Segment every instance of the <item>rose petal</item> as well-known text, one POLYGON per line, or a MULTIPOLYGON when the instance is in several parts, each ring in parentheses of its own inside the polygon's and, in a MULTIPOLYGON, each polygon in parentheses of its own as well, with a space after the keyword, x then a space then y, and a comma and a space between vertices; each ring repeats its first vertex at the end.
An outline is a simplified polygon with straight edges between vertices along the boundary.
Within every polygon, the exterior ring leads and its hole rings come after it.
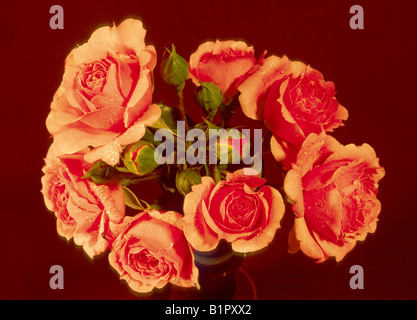
POLYGON ((293 169, 289 171, 286 175, 284 182, 284 189, 286 194, 288 198, 295 202, 292 206, 292 209, 297 217, 304 217, 304 205, 303 194, 302 179, 302 175, 301 168, 297 165, 293 165, 293 169))
POLYGON ((383 178, 385 174, 385 170, 379 164, 379 158, 377 158, 375 151, 370 145, 365 143, 360 146, 356 146, 352 144, 347 145, 335 152, 327 158, 326 163, 339 160, 348 159, 355 160, 364 161, 368 166, 377 170, 377 174, 376 179, 379 180, 383 178))
POLYGON ((216 234, 208 226, 204 219, 203 210, 203 200, 208 196, 215 185, 213 179, 210 177, 202 177, 202 184, 192 186, 192 191, 187 194, 184 199, 184 204, 183 208, 184 212, 184 233, 187 239, 196 250, 203 251, 209 251, 214 249, 217 245, 219 240, 216 234))
POLYGON ((98 130, 111 131, 109 132, 119 133, 124 128, 122 118, 124 111, 124 107, 108 107, 108 108, 97 110, 98 111, 88 113, 76 120, 90 127, 98 130))
POLYGON ((328 187, 310 192, 304 191, 304 204, 306 209, 304 215, 307 226, 321 236, 321 238, 328 240, 335 243, 339 242, 341 233, 341 224, 343 207, 342 206, 342 197, 338 191, 332 186, 328 186, 328 187))
POLYGON ((271 86, 270 91, 265 98, 265 104, 263 111, 264 122, 267 128, 273 132, 276 135, 292 144, 299 145, 305 140, 305 136, 299 125, 292 116, 283 100, 289 82, 289 78, 288 78, 276 82, 271 86))
POLYGON ((240 182, 244 183, 250 187, 254 189, 261 187, 267 181, 263 178, 260 178, 257 171, 251 168, 243 168, 232 173, 228 172, 226 176, 226 180, 230 182, 240 182))
POLYGON ((95 30, 89 38, 88 42, 72 50, 66 59, 65 64, 66 70, 72 67, 78 66, 78 65, 91 63, 107 56, 108 50, 108 44, 112 42, 112 27, 105 26, 95 30))
POLYGON ((199 46, 196 52, 190 56, 190 72, 189 76, 197 87, 199 84, 199 80, 203 82, 215 82, 222 91, 227 91, 232 83, 237 79, 249 71, 255 65, 254 51, 252 47, 247 46, 247 44, 241 41, 235 41, 231 40, 225 41, 218 41, 214 42, 206 42, 199 46))
POLYGON ((275 82, 281 79, 291 71, 291 64, 288 58, 284 56, 280 58, 276 56, 272 56, 264 60, 258 71, 255 72, 244 81, 238 88, 240 92, 239 100, 243 113, 248 117, 252 119, 259 120, 263 120, 263 105, 262 100, 269 87, 275 82))
POLYGON ((275 236, 276 231, 280 226, 280 222, 285 212, 285 206, 281 194, 275 189, 269 186, 264 186, 259 189, 259 193, 263 193, 262 197, 265 202, 265 208, 267 210, 267 220, 265 223, 265 227, 260 230, 248 239, 242 238, 235 240, 232 244, 232 249, 237 252, 254 252, 264 248, 270 244, 275 236))
POLYGON ((54 142, 62 153, 70 154, 78 152, 83 149, 89 146, 96 147, 110 142, 117 137, 117 134, 112 132, 104 131, 86 127, 81 130, 74 128, 68 127, 59 131, 54 134, 54 142))
POLYGON ((126 19, 119 24, 119 26, 114 26, 112 31, 118 34, 113 38, 117 38, 119 41, 114 43, 116 49, 118 49, 125 53, 127 48, 128 49, 138 52, 142 51, 145 47, 145 43, 144 40, 146 35, 146 31, 143 26, 143 23, 139 20, 130 18, 126 19))
POLYGON ((100 147, 95 148, 94 150, 87 154, 84 157, 87 162, 92 163, 98 160, 101 160, 113 166, 117 164, 119 160, 121 151, 122 151, 122 146, 128 145, 135 142, 140 140, 143 136, 145 134, 146 128, 145 126, 151 125, 158 120, 161 114, 161 109, 155 104, 150 106, 148 110, 129 128, 122 134, 116 137, 112 140, 100 147))
POLYGON ((131 126, 134 121, 144 113, 151 102, 152 98, 152 80, 150 70, 146 69, 142 67, 141 71, 141 75, 137 83, 134 91, 131 97, 125 110, 124 119, 125 127, 127 128, 131 126))
POLYGON ((299 217, 294 219, 294 226, 295 234, 296 238, 299 242, 300 249, 304 252, 303 253, 312 258, 317 259, 317 263, 325 261, 329 256, 325 255, 321 247, 317 244, 316 240, 312 236, 306 224, 304 217, 299 217))
POLYGON ((281 162, 284 170, 291 170, 292 164, 296 162, 297 156, 300 148, 288 142, 283 140, 277 136, 273 135, 271 138, 270 143, 271 151, 274 157, 277 162, 281 162))

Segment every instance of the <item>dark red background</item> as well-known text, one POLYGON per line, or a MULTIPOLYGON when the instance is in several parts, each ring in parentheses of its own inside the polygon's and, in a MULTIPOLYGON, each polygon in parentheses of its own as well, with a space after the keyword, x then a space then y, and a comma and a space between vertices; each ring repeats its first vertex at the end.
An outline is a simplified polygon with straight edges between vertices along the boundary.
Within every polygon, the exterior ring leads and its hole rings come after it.
MULTIPOLYGON (((243 266, 255 282, 259 299, 417 299, 417 256, 415 192, 416 168, 415 81, 415 16, 409 2, 389 1, 202 1, 84 1, 15 1, 11 4, 0 4, 1 56, 1 145, 0 264, 0 299, 137 299, 109 266, 106 253, 91 261, 72 241, 68 243, 57 235, 54 216, 46 210, 40 191, 41 169, 50 141, 45 122, 53 95, 62 78, 65 57, 75 45, 84 43, 98 26, 121 22, 126 17, 141 18, 147 30, 147 42, 156 46, 159 62, 164 48, 175 44, 179 53, 186 58, 204 41, 210 39, 242 39, 254 47, 257 55, 266 49, 269 54, 286 55, 291 59, 300 60, 321 71, 326 80, 335 81, 338 99, 350 112, 345 127, 336 130, 334 135, 341 143, 371 143, 386 170, 386 177, 381 181, 379 197, 383 205, 376 233, 369 236, 338 264, 333 259, 318 265, 301 253, 294 255, 287 253, 287 237, 291 221, 291 212, 287 214, 274 242, 265 250, 246 259, 243 266), (49 9, 54 3, 64 6, 65 30, 50 30, 49 25, 49 9), (361 3, 365 12, 365 30, 349 29, 349 7, 361 3), (364 268, 365 290, 352 290, 349 286, 349 268, 356 263, 364 268), (49 268, 56 263, 64 268, 64 290, 51 290, 49 286, 49 268)), ((173 93, 160 80, 156 71, 155 101, 175 102, 173 93)), ((171 297, 188 297, 185 293, 172 288, 171 297)), ((277 177, 271 166, 268 180, 277 177)), ((188 91, 192 93, 191 82, 188 91)))

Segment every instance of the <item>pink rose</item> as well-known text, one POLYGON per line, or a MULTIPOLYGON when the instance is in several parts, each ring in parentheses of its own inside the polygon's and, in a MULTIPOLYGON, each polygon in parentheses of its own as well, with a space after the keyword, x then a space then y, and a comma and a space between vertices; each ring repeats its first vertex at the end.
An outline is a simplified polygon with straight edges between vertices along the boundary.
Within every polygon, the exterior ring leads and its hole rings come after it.
POLYGON ((252 119, 262 120, 267 128, 273 132, 273 136, 271 140, 271 149, 277 161, 284 161, 284 168, 289 169, 292 162, 294 162, 298 151, 306 137, 311 133, 319 133, 323 130, 329 132, 342 125, 348 116, 347 110, 339 104, 335 97, 335 87, 333 82, 324 81, 322 74, 318 71, 300 62, 290 62, 286 57, 280 58, 271 55, 258 70, 239 87, 241 94, 239 99, 244 113, 252 119))
POLYGON ((46 206, 49 210, 53 211, 57 219, 57 233, 68 240, 74 238, 75 243, 83 248, 90 258, 105 251, 108 247, 106 235, 110 223, 119 224, 124 218, 125 208, 123 191, 119 183, 104 185, 96 185, 88 179, 81 178, 91 165, 83 161, 84 152, 68 155, 61 155, 53 143, 48 152, 43 169, 42 186, 42 192, 46 206))
POLYGON ((62 83, 55 95, 51 107, 51 111, 46 121, 47 127, 60 151, 67 154, 75 153, 89 146, 94 147, 93 151, 85 156, 88 163, 101 159, 111 165, 115 165, 118 161, 122 146, 138 141, 145 134, 145 126, 153 123, 160 117, 160 108, 156 105, 151 105, 152 95, 152 71, 156 64, 156 53, 153 46, 146 46, 144 41, 146 33, 140 21, 131 19, 127 19, 118 26, 98 28, 91 36, 88 42, 72 50, 65 62, 65 71, 62 83))
POLYGON ((263 186, 265 179, 259 178, 255 170, 251 169, 242 169, 228 174, 226 180, 221 181, 216 185, 211 177, 202 177, 202 184, 192 186, 192 191, 185 196, 184 205, 184 233, 189 242, 198 251, 209 251, 215 249, 221 239, 230 242, 234 251, 239 252, 251 252, 259 250, 267 246, 273 239, 276 231, 280 226, 280 222, 285 210, 283 200, 279 192, 270 186, 263 186))
POLYGON ((358 147, 352 144, 344 146, 324 133, 318 134, 310 134, 302 145, 293 168, 288 172, 284 182, 285 191, 288 197, 295 202, 292 206, 295 216, 294 226, 290 234, 290 252, 294 252, 300 249, 307 255, 321 262, 333 255, 338 262, 353 248, 358 240, 364 240, 367 234, 375 231, 381 206, 377 196, 378 182, 385 174, 372 147, 367 144, 358 147))
POLYGON ((183 287, 190 287, 195 286, 198 276, 198 270, 194 263, 194 257, 192 249, 185 238, 182 229, 182 217, 179 213, 171 211, 162 213, 156 210, 151 210, 147 212, 142 212, 133 217, 126 216, 122 224, 115 226, 116 228, 113 232, 116 236, 111 245, 111 251, 109 255, 109 261, 111 265, 120 275, 120 279, 124 279, 133 291, 144 293, 149 292, 156 288, 162 288, 169 282, 175 285, 183 287))
POLYGON ((247 46, 247 44, 241 41, 235 41, 231 40, 225 41, 218 41, 214 42, 209 41, 200 45, 196 52, 191 55, 189 64, 190 68, 189 78, 191 78, 195 85, 200 86, 199 81, 204 82, 215 82, 224 94, 224 100, 227 101, 235 92, 237 87, 250 73, 254 72, 257 64, 254 54, 253 47, 247 46))

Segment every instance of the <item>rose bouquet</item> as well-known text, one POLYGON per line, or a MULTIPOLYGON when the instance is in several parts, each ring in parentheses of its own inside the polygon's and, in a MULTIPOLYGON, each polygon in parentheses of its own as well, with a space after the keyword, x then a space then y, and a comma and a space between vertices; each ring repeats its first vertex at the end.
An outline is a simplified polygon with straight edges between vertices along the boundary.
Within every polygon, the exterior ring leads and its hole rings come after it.
POLYGON ((200 287, 203 261, 223 245, 232 255, 258 251, 266 247, 275 237, 287 205, 294 222, 288 238, 289 252, 301 251, 321 263, 333 256, 338 262, 360 241, 375 230, 381 206, 377 198, 378 182, 385 174, 371 145, 342 145, 329 134, 347 119, 348 111, 336 100, 334 83, 325 80, 320 72, 301 62, 263 53, 256 58, 253 48, 242 41, 225 41, 205 42, 186 60, 178 54, 175 47, 165 51, 156 74, 157 58, 155 47, 145 44, 145 31, 140 20, 127 19, 117 26, 99 28, 91 36, 88 42, 72 50, 66 59, 63 79, 53 98, 46 125, 53 138, 43 169, 42 190, 46 207, 56 215, 58 234, 80 246, 91 259, 107 251, 110 264, 135 292, 150 292, 169 283, 183 287, 200 287), (283 185, 278 189, 269 185, 262 169, 262 143, 269 145, 276 163, 281 163, 285 177, 283 185), (178 106, 168 106, 153 99, 154 77, 159 75, 177 93, 178 106), (196 103, 201 109, 201 121, 190 118, 184 103, 184 89, 186 85, 194 86, 196 103), (238 107, 246 117, 257 121, 265 129, 231 128, 229 122, 238 107), (163 195, 150 204, 141 198, 140 189, 145 189, 150 180, 157 181, 163 195))

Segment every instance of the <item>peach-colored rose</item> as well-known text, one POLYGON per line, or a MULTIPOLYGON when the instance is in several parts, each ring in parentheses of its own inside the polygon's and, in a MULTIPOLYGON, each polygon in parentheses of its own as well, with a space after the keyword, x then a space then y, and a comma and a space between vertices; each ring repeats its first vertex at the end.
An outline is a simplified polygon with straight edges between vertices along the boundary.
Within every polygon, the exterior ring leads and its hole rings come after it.
POLYGON ((257 64, 254 54, 253 47, 249 46, 245 42, 232 40, 224 41, 215 40, 216 42, 209 41, 200 45, 196 52, 191 55, 189 64, 190 68, 189 78, 191 78, 195 85, 200 86, 199 81, 204 82, 215 82, 224 94, 224 100, 227 101, 236 91, 236 87, 250 74, 255 71, 257 64))
POLYGON ((45 160, 45 165, 42 170, 44 174, 42 178, 42 192, 46 206, 49 210, 53 211, 57 219, 57 233, 68 240, 74 238, 75 243, 83 248, 90 258, 105 251, 108 247, 108 243, 106 235, 110 223, 118 224, 122 221, 125 213, 125 208, 123 191, 119 182, 106 185, 96 185, 88 179, 82 177, 91 165, 83 160, 84 152, 68 155, 61 155, 53 143, 45 160))
POLYGON ((295 202, 292 206, 295 216, 294 226, 289 236, 290 252, 294 252, 300 249, 307 255, 321 262, 333 256, 339 261, 353 248, 358 240, 364 240, 368 234, 375 231, 381 206, 377 196, 378 182, 384 176, 385 172, 381 166, 373 148, 367 144, 356 146, 352 144, 343 146, 336 140, 324 133, 318 134, 310 134, 302 145, 293 168, 288 172, 284 182, 285 191, 288 197, 295 202))
POLYGON ((51 107, 51 111, 46 121, 47 127, 60 151, 67 154, 75 153, 87 147, 94 147, 93 151, 86 156, 86 161, 91 162, 101 159, 112 166, 118 162, 122 146, 138 141, 145 134, 145 125, 150 125, 160 117, 160 108, 156 105, 151 105, 152 95, 152 71, 156 64, 156 53, 154 47, 144 43, 145 31, 140 20, 127 19, 118 26, 98 28, 91 36, 88 42, 72 50, 66 59, 63 80, 54 97, 51 107))
POLYGON ((109 261, 111 265, 120 275, 120 279, 124 279, 133 291, 144 293, 150 292, 155 288, 161 288, 170 283, 183 287, 190 287, 195 286, 198 276, 198 270, 194 263, 194 257, 192 249, 185 238, 182 229, 182 216, 175 211, 161 212, 154 210, 140 213, 133 217, 126 216, 122 224, 116 226, 112 233, 116 236, 111 245, 111 251, 109 255, 109 261))
POLYGON ((271 140, 271 149, 277 161, 283 161, 285 169, 289 169, 291 164, 295 161, 296 155, 306 137, 311 133, 319 133, 323 130, 329 132, 342 125, 348 116, 347 110, 339 104, 335 97, 335 87, 333 82, 323 80, 323 74, 299 61, 291 62, 286 57, 280 58, 271 55, 260 68, 239 87, 241 94, 239 98, 243 112, 252 119, 262 120, 267 128, 273 132, 273 136, 271 140))
POLYGON ((226 180, 222 180, 216 185, 211 177, 202 177, 202 184, 192 186, 192 191, 185 196, 184 205, 184 232, 187 239, 196 250, 203 251, 214 250, 222 238, 232 244, 232 249, 237 252, 251 252, 259 250, 267 246, 273 239, 276 231, 280 226, 280 222, 285 210, 283 200, 279 192, 270 186, 263 186, 266 180, 258 177, 256 171, 252 169, 243 169, 227 174, 226 180))

